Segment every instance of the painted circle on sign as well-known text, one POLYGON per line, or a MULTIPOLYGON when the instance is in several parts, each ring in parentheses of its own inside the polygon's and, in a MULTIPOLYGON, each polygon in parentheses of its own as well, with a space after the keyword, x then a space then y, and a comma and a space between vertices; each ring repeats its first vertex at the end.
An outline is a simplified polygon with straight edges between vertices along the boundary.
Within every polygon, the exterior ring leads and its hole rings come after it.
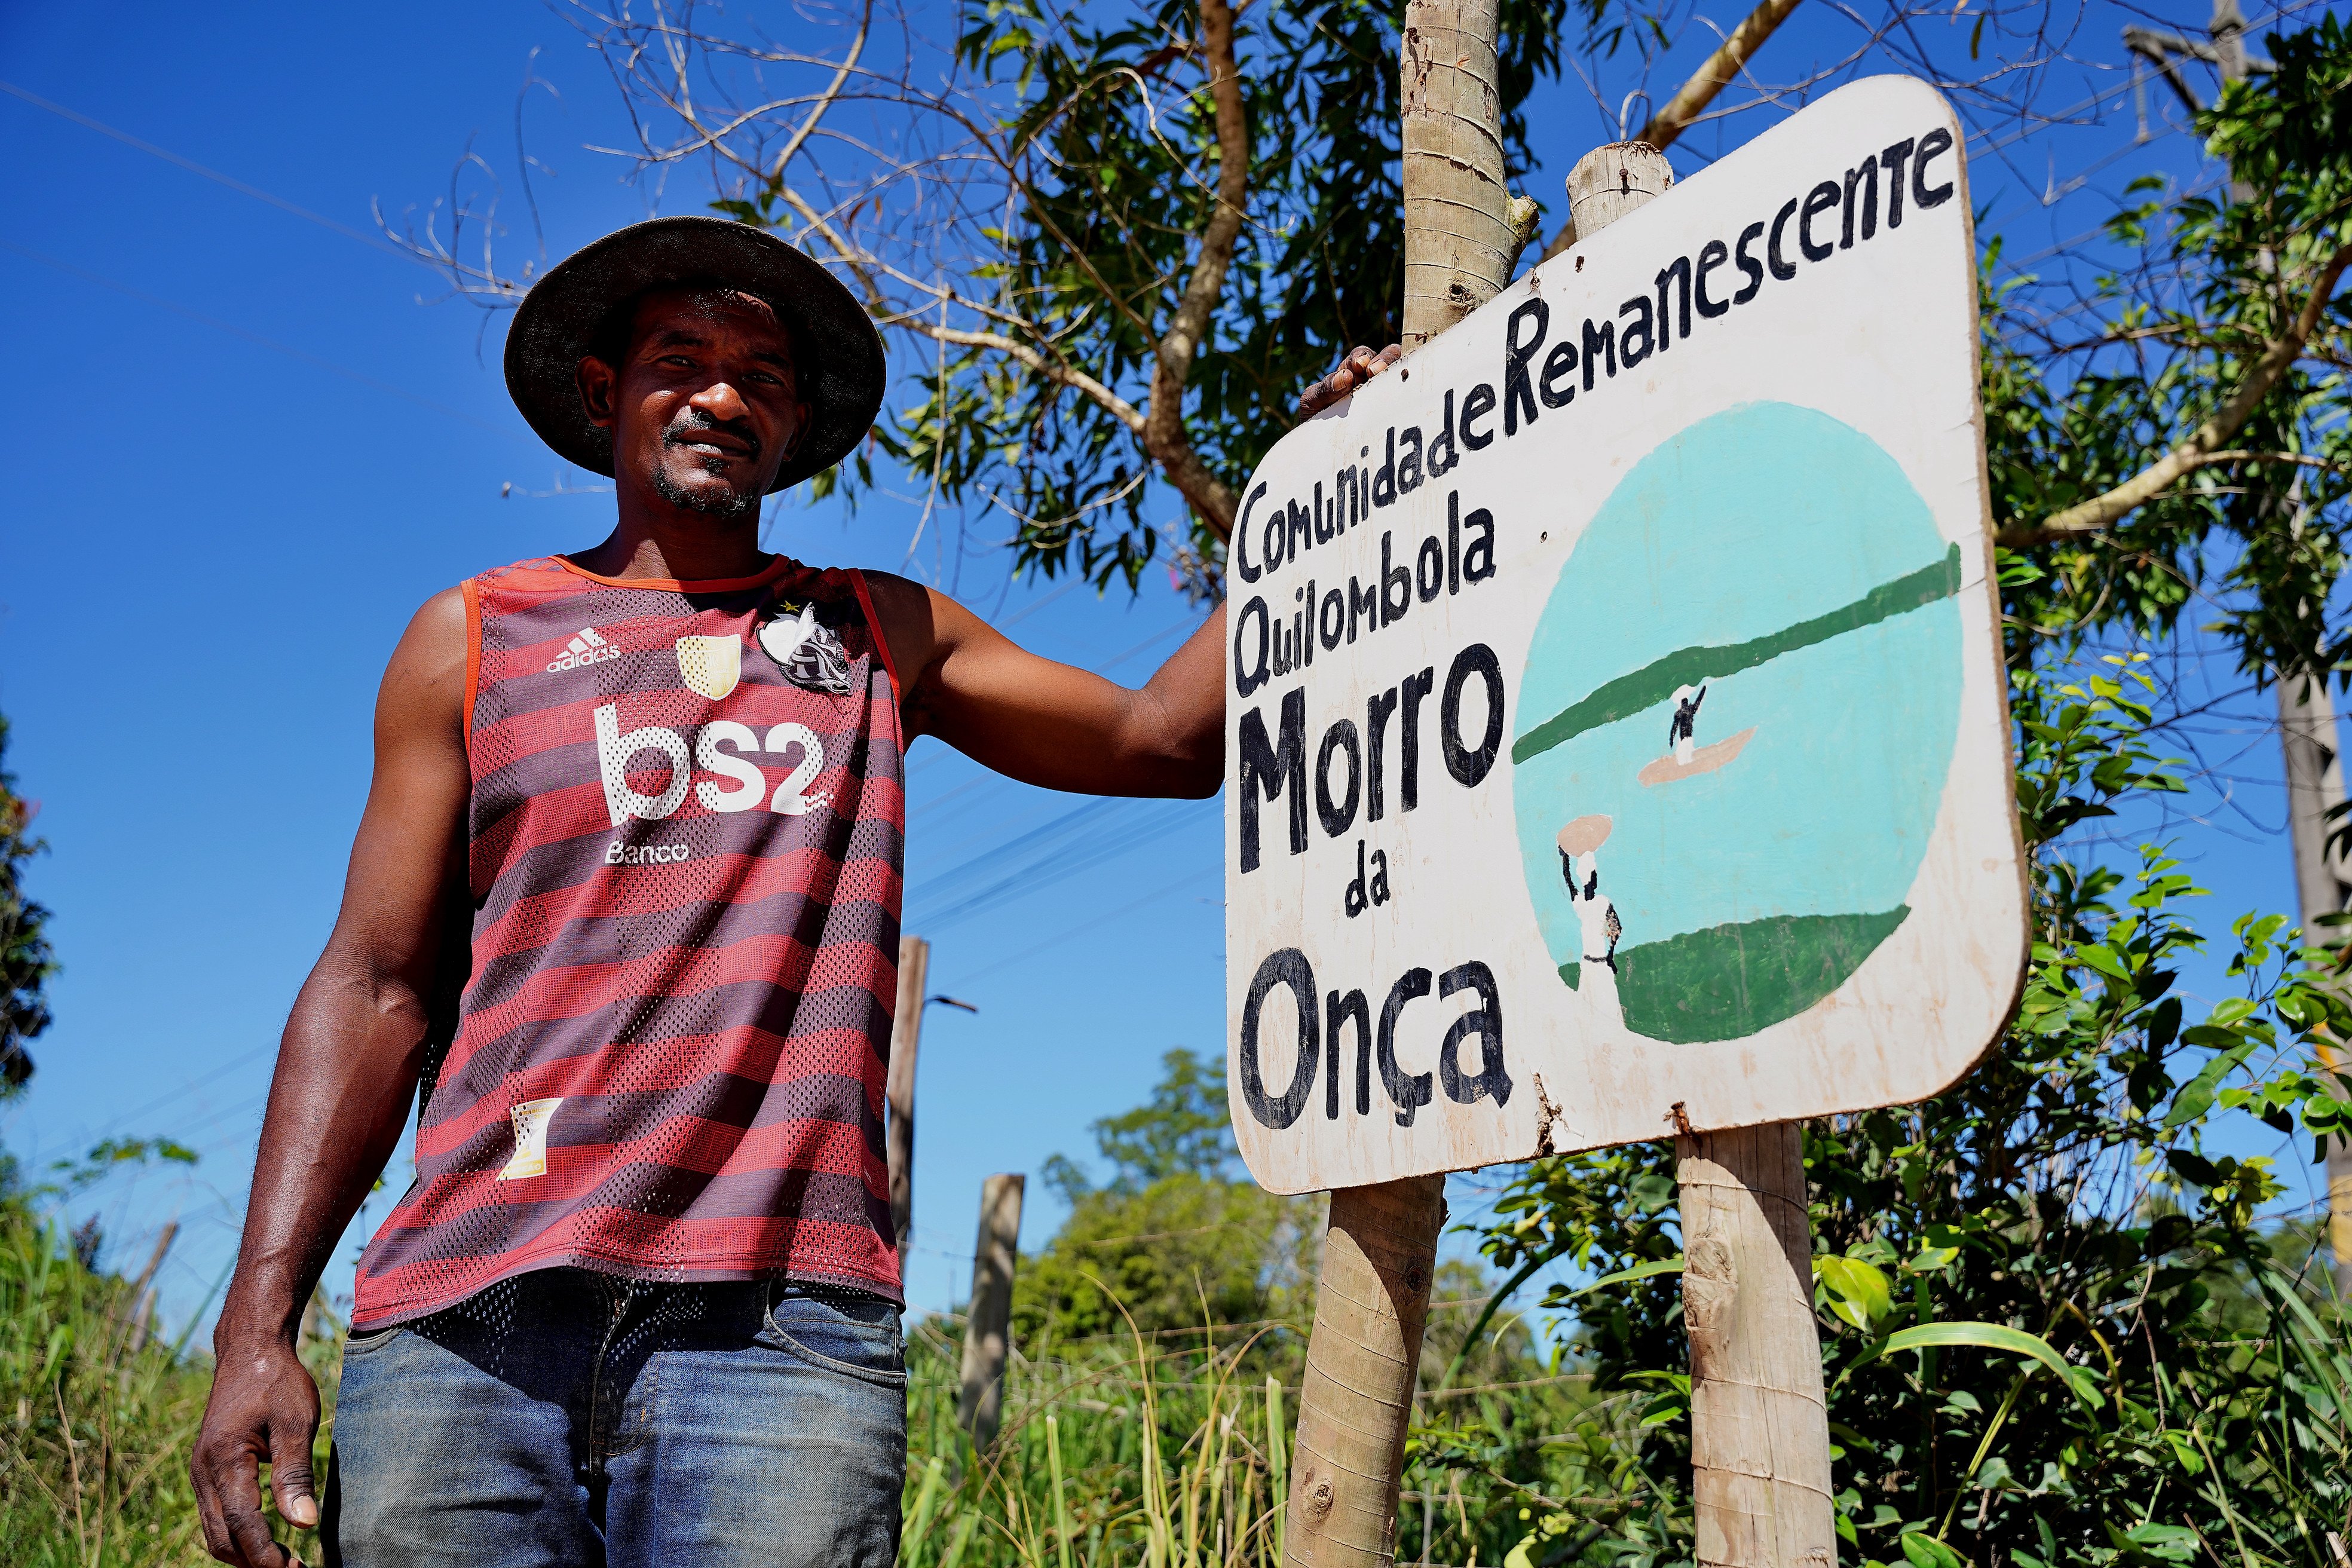
POLYGON ((1961 699, 1960 557, 1895 459, 1863 434, 1822 413, 1786 403, 1742 405, 1686 427, 1633 466, 1571 550, 1538 626, 1519 687, 1512 783, 1524 873, 1549 950, 1564 984, 1616 1010, 1632 1034, 1676 1044, 1737 1040, 1806 1011, 1843 984, 1903 921, 1951 764, 1961 699))

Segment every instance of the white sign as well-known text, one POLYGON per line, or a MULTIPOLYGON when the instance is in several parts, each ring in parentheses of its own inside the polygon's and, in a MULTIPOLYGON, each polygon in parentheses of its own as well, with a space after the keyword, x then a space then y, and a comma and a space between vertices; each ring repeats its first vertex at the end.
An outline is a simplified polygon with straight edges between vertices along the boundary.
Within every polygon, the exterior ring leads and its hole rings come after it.
POLYGON ((1527 277, 1370 386, 1284 437, 1250 480, 1231 550, 1227 813, 1229 1085, 1242 1153, 1265 1187, 1300 1193, 1667 1135, 1677 1112, 1698 1130, 1748 1125, 1919 1099, 1946 1088, 1982 1052, 2014 1005, 2028 943, 1978 406, 1976 274, 1959 124, 1941 97, 1916 80, 1880 77, 1844 88, 1527 277))

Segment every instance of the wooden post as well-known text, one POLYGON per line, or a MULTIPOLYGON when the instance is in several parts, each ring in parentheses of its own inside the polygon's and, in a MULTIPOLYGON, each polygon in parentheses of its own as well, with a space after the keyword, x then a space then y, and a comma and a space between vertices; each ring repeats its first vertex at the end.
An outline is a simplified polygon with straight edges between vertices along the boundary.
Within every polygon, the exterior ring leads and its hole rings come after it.
MULTIPOLYGON (((1283 1561, 1307 1568, 1383 1568, 1392 1563, 1399 1485, 1444 1204, 1442 1175, 1334 1190, 1299 1409, 1282 1550, 1283 1561)), ((1408 0, 1400 53, 1406 296, 1401 337, 1408 353, 1451 326, 1501 291, 1534 218, 1531 206, 1514 211, 1506 183, 1496 69, 1497 0, 1408 0)))
POLYGON ((155 1300, 150 1287, 174 1241, 179 1228, 177 1220, 163 1225, 148 1262, 125 1292, 130 1316, 126 1328, 126 1355, 135 1356, 143 1346, 155 1300))
POLYGON ((1685 1251, 1685 1318, 1691 1351, 1694 1491, 1696 1563, 1750 1568, 1826 1568, 1836 1559, 1828 1430, 1813 1297, 1801 1122, 1790 1121, 1717 1132, 1677 1135, 1677 1175, 1685 1251))
POLYGON ((886 1137, 888 1190, 899 1267, 903 1277, 911 1235, 911 1205, 916 1071, 927 980, 929 943, 919 937, 902 935, 899 946, 897 994, 886 1090, 888 1117, 886 1137))
POLYGON ((1402 180, 1405 231, 1405 297, 1402 342, 1408 353, 1466 316, 1502 289, 1524 237, 1513 226, 1506 180, 1496 73, 1497 0, 1407 0, 1402 45, 1402 180))
MULTIPOLYGON (((1691 1352, 1696 1561, 1705 1568, 1826 1568, 1836 1558, 1828 1435, 1811 1279, 1810 1227, 1801 1121, 1699 1134, 1683 1131, 1675 1106, 1677 1169, 1685 1256, 1685 1317, 1691 1352)), ((1673 174, 1662 152, 1639 142, 1605 146, 1581 158, 1566 181, 1575 233, 1586 238, 1667 190, 1673 174)))
POLYGON ((1393 1562, 1395 1518, 1402 1454, 1415 1390, 1437 1240, 1444 1218, 1443 1177, 1420 1177, 1333 1192, 1313 1325, 1301 1393, 1283 1561, 1313 1568, 1378 1568, 1393 1562))
POLYGON ((1021 1173, 998 1173, 984 1179, 961 1366, 961 1390, 958 1418, 982 1454, 992 1446, 1001 1420, 1003 1375, 1009 1350, 1009 1321, 1024 1179, 1021 1173))

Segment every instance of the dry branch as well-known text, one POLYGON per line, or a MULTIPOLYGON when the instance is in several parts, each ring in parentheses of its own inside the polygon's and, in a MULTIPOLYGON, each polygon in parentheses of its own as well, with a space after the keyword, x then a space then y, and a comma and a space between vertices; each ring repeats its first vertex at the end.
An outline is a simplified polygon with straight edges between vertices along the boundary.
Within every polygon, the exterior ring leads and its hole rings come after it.
POLYGON ((1725 39, 1708 59, 1654 115, 1635 139, 1662 150, 1671 143, 1744 68, 1747 61, 1793 10, 1799 0, 1764 0, 1725 39))
MULTIPOLYGON (((1761 0, 1756 9, 1744 19, 1633 139, 1663 151, 1741 73, 1749 58, 1792 11, 1799 0, 1761 0)), ((1575 243, 1577 229, 1571 216, 1547 245, 1543 253, 1546 259, 1575 243)))

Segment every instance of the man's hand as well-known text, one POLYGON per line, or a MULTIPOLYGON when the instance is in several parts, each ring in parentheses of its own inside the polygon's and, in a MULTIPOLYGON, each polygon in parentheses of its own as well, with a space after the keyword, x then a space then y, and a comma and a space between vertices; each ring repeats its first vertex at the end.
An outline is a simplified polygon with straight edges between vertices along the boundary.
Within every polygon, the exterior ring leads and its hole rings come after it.
POLYGON ((275 1542, 260 1506, 258 1467, 266 1459, 271 1466, 270 1487, 280 1515, 296 1525, 312 1529, 319 1521, 310 1454, 320 1406, 316 1385, 289 1344, 272 1338, 249 1348, 224 1351, 217 1356, 215 1384, 194 1449, 191 1469, 205 1544, 215 1559, 244 1568, 288 1568, 300 1561, 275 1542))
POLYGON ((1301 416, 1311 416, 1350 395, 1354 390, 1393 365, 1402 356, 1402 346, 1394 343, 1377 353, 1362 345, 1352 348, 1335 370, 1308 387, 1300 399, 1301 416))
POLYGON ((407 1114, 433 1016, 466 975, 466 808, 470 789, 462 721, 467 658, 466 612, 460 593, 450 589, 421 609, 388 663, 376 710, 374 776, 356 838, 338 923, 290 1012, 272 1081, 236 1266, 214 1337, 217 1372, 190 1465, 205 1542, 215 1558, 247 1568, 286 1568, 297 1560, 273 1541, 260 1508, 258 1466, 269 1462, 279 1515, 304 1528, 318 1523, 310 1451, 319 1415, 318 1390, 294 1352, 303 1310, 336 1242, 390 1156, 407 1114))

